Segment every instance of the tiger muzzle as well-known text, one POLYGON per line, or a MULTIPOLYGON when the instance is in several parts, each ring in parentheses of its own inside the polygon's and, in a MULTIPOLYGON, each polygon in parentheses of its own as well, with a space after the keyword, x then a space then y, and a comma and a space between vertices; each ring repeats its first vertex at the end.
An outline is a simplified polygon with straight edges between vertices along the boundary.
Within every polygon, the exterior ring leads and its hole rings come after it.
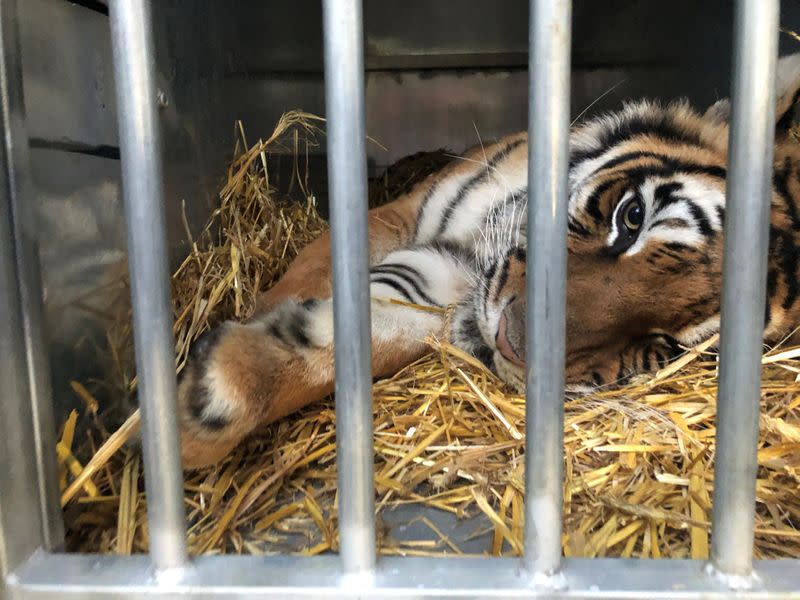
POLYGON ((496 346, 501 355, 510 362, 520 367, 525 367, 525 300, 517 296, 504 309, 501 315, 495 340, 496 346))

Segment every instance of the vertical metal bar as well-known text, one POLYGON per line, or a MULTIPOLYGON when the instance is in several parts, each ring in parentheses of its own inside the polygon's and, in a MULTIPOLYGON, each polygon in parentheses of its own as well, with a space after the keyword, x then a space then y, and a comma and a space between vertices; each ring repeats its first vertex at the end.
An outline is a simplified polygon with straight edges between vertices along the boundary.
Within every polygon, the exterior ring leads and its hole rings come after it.
POLYGON ((527 253, 527 363, 526 499, 525 564, 532 573, 551 574, 558 570, 561 558, 563 447, 566 276, 567 188, 572 0, 530 0, 529 56, 529 92, 528 237, 536 241, 536 249, 527 253))
POLYGON ((28 137, 25 127, 25 116, 16 0, 1 0, 0 5, 0 21, 2 28, 2 104, 5 157, 3 167, 7 177, 13 238, 16 246, 17 275, 22 309, 21 313, 23 337, 21 341, 28 375, 28 390, 33 429, 30 434, 33 440, 39 491, 38 495, 43 522, 44 547, 51 550, 63 544, 63 521, 57 482, 57 470, 54 452, 56 431, 53 412, 49 365, 42 328, 43 313, 35 205, 31 187, 28 150, 28 137))
MULTIPOLYGON (((0 145, 0 255, 0 389, 2 393, 0 404, 0 595, 3 588, 3 580, 36 550, 44 545, 43 515, 40 509, 35 448, 33 436, 33 413, 27 377, 22 312, 13 227, 12 199, 15 193, 12 173, 14 168, 6 142, 0 145)), ((1 124, 5 142, 12 133, 9 117, 8 92, 9 88, 8 51, 9 2, 1 2, 2 36, 0 43, 0 97, 2 101, 1 124)))
POLYGON ((778 44, 779 0, 738 0, 735 5, 734 66, 724 249, 721 317, 720 380, 717 405, 718 409, 712 547, 712 562, 720 573, 746 576, 751 571, 753 546, 762 342, 764 321, 771 186, 773 162, 775 99, 775 76, 778 44))
MULTIPOLYGON (((0 405, 0 502, 0 590, 2 590, 2 579, 44 543, 42 515, 37 502, 39 495, 32 429, 33 418, 26 374, 20 297, 16 270, 9 183, 7 172, 4 168, 0 173, 0 273, 0 366, 0 387, 3 391, 3 399, 0 405)), ((4 145, 0 153, 6 159, 4 145)))
POLYGON ((370 314, 368 270, 368 246, 362 14, 362 0, 323 0, 325 81, 332 250, 336 393, 337 449, 339 492, 339 517, 341 556, 345 573, 369 572, 375 565, 375 543, 373 465, 370 314))
POLYGON ((157 571, 180 567, 186 563, 185 519, 176 409, 176 385, 162 176, 160 135, 156 99, 154 50, 152 36, 150 0, 116 0, 110 4, 110 14, 122 167, 122 178, 127 232, 137 370, 143 423, 142 428, 151 558, 157 571))
POLYGON ((773 149, 775 133, 775 68, 778 51, 779 0, 737 0, 735 18, 732 104, 725 223, 720 344, 720 380, 717 404, 717 444, 714 477, 714 507, 711 556, 714 567, 721 573, 731 575, 748 575, 752 569, 757 457, 759 399, 761 395, 761 359, 766 293, 773 149))

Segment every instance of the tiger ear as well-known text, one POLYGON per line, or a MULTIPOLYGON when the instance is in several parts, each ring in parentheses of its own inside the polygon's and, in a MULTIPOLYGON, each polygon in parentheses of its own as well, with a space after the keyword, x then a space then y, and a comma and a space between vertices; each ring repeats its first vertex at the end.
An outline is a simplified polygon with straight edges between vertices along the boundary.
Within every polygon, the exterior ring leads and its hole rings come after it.
POLYGON ((704 114, 703 119, 713 125, 727 125, 730 119, 730 112, 731 108, 730 104, 730 100, 726 98, 718 101, 708 108, 704 114))
MULTIPOLYGON (((785 134, 793 123, 794 109, 800 98, 800 52, 780 58, 777 65, 776 80, 776 106, 775 119, 777 136, 785 134)), ((713 125, 725 125, 729 123, 731 108, 730 100, 726 98, 718 101, 708 108, 702 119, 713 125)))

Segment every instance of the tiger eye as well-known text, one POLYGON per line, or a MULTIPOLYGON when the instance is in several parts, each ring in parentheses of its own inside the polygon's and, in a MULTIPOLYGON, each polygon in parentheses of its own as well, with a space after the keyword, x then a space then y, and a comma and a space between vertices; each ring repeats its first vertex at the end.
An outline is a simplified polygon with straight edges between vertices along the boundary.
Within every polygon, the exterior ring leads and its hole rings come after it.
POLYGON ((623 216, 623 223, 625 227, 632 231, 637 231, 642 225, 644 217, 644 212, 642 204, 639 200, 634 200, 624 209, 623 216))

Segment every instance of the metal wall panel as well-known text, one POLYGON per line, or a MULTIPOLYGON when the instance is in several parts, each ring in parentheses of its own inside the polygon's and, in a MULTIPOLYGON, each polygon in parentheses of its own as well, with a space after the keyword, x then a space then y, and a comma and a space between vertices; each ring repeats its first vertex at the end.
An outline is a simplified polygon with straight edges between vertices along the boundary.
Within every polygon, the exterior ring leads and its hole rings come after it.
MULTIPOLYGON (((372 175, 403 157, 423 149, 428 150, 446 147, 457 152, 484 140, 525 129, 527 120, 527 71, 520 69, 448 69, 436 70, 373 71, 366 76, 368 135, 381 144, 368 143, 367 150, 372 175)), ((717 98, 715 90, 725 89, 729 75, 722 70, 714 72, 698 72, 690 77, 685 69, 669 66, 575 69, 572 78, 572 116, 576 117, 589 107, 588 115, 618 107, 624 99, 645 96, 664 98, 684 96, 695 98, 699 105, 713 103, 717 98)), ((267 78, 227 80, 224 86, 221 108, 243 119, 250 136, 266 135, 287 107, 299 107, 322 115, 324 100, 322 79, 316 76, 293 77, 284 73, 267 78)))
POLYGON ((79 401, 68 386, 71 379, 83 382, 103 375, 108 367, 107 358, 98 349, 103 344, 105 324, 100 315, 107 298, 98 288, 119 272, 125 255, 125 234, 119 185, 119 161, 54 150, 32 149, 30 155, 39 233, 40 258, 42 266, 45 318, 57 415, 63 416, 72 408, 80 408, 79 401))
MULTIPOLYGON (((528 2, 524 0, 450 0, 446 2, 426 2, 422 0, 384 0, 364 3, 365 60, 367 69, 386 69, 527 66, 528 28, 528 2)), ((667 11, 658 11, 664 4, 658 0, 576 0, 574 10, 573 63, 578 66, 664 64, 695 59, 702 52, 729 45, 732 22, 732 4, 726 0, 674 0, 667 11)), ((224 37, 231 40, 224 51, 229 71, 248 75, 277 71, 322 71, 322 62, 320 2, 313 0, 300 0, 292 3, 272 2, 260 3, 261 10, 251 7, 251 2, 238 3, 249 17, 244 21, 236 11, 225 11, 216 22, 224 37)), ((213 11, 220 5, 212 0, 207 6, 213 11)), ((215 49, 207 46, 204 53, 209 54, 215 49)))
MULTIPOLYGON (((232 144, 234 119, 242 119, 251 138, 267 135, 283 111, 294 108, 324 113, 320 3, 316 0, 281 1, 239 0, 234 10, 223 0, 195 0, 192 11, 185 11, 179 0, 164 0, 156 5, 159 68, 170 105, 164 111, 164 138, 168 197, 187 199, 191 222, 209 209, 232 144)), ((431 2, 388 0, 365 3, 365 60, 367 68, 367 131, 389 149, 388 153, 369 143, 367 150, 373 173, 400 157, 424 149, 447 147, 457 151, 476 142, 475 127, 487 138, 525 129, 527 6, 525 0, 431 2)), ((700 106, 728 94, 733 3, 726 0, 676 0, 666 11, 661 0, 580 0, 575 3, 573 62, 573 115, 577 114, 615 85, 589 112, 620 106, 621 100, 645 95, 669 99, 685 95, 700 106)), ((784 3, 783 26, 795 29, 800 25, 800 4, 784 3)), ((167 206, 171 235, 180 235, 174 207, 167 206)), ((797 41, 782 35, 783 51, 800 48, 797 41)), ((315 190, 324 197, 324 185, 315 190)))
POLYGON ((19 5, 24 88, 28 121, 28 134, 39 145, 55 142, 62 146, 116 147, 117 143, 113 78, 108 20, 104 14, 64 0, 23 0, 19 5))
MULTIPOLYGON (((423 0, 382 0, 364 4, 365 63, 368 70, 382 70, 484 67, 527 67, 527 26, 528 4, 527 0, 449 0, 445 2, 427 2, 423 0)), ((574 5, 573 65, 580 67, 685 64, 703 63, 707 69, 722 60, 724 70, 730 63, 730 52, 733 3, 728 0, 673 0, 666 11, 663 0, 575 0, 574 5)), ((294 2, 238 0, 236 10, 228 10, 222 0, 208 0, 200 4, 202 11, 215 13, 214 25, 225 46, 205 45, 200 50, 204 65, 222 59, 227 72, 250 77, 280 72, 322 72, 321 11, 319 0, 298 0, 294 2)), ((791 28, 798 25, 797 3, 783 2, 783 24, 791 28)))

